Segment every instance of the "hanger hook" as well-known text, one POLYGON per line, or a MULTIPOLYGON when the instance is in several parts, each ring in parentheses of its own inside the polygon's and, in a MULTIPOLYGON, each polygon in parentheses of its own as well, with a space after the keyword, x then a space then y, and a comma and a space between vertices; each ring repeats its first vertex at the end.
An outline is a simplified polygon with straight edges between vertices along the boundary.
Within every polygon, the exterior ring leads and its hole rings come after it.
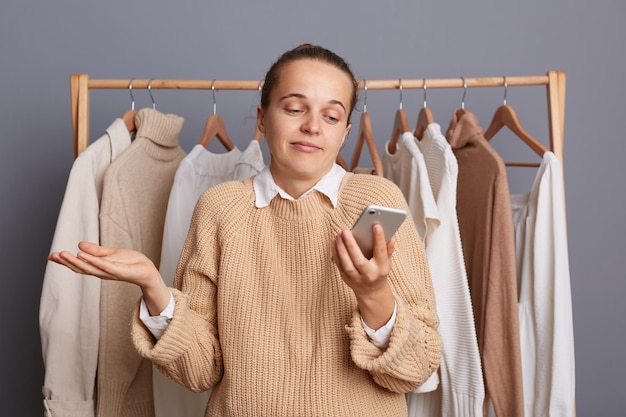
POLYGON ((427 102, 426 97, 427 87, 426 78, 423 78, 423 107, 426 108, 427 106, 427 102))
POLYGON ((216 110, 216 106, 215 89, 215 80, 216 79, 212 80, 211 91, 212 89, 213 105, 213 114, 217 114, 216 110))
POLYGON ((399 81, 399 85, 400 99, 399 109, 402 110, 403 106, 402 94, 403 88, 402 84, 402 80, 400 77, 399 81))
POLYGON ((132 84, 134 80, 134 78, 131 78, 129 82, 128 90, 131 97, 131 110, 134 110, 135 108, 135 103, 134 96, 132 92, 132 84))
POLYGON ((367 112, 366 108, 367 102, 367 80, 364 80, 364 99, 363 112, 367 112))
POLYGON ((503 104, 506 105, 507 103, 507 93, 508 87, 507 83, 506 76, 503 76, 504 82, 504 99, 503 104))
POLYGON ((152 94, 151 87, 151 85, 153 78, 149 79, 149 80, 147 88, 152 102, 152 108, 155 109, 156 109, 156 105, 155 100, 152 94))
POLYGON ((465 99, 467 91, 467 85, 466 81, 464 77, 459 77, 462 79, 463 83, 464 90, 462 98, 461 107, 463 110, 465 107, 465 99))

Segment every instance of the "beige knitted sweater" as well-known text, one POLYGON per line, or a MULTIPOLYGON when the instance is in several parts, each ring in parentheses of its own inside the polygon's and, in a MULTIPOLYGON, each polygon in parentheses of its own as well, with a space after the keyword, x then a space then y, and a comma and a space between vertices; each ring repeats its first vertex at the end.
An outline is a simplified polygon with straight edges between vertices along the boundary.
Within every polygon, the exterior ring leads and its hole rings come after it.
MULTIPOLYGON (((184 119, 176 115, 163 113, 147 107, 138 111, 135 120, 137 131, 135 140, 109 167, 105 173, 100 218, 101 244, 105 246, 134 249, 142 252, 158 266, 167 204, 174 177, 179 164, 186 154, 179 144, 178 139, 184 119)), ((115 281, 102 281, 100 297, 100 334, 97 387, 97 417, 151 417, 155 414, 152 390, 152 364, 138 356, 129 337, 129 317, 141 292, 136 285, 115 281)))
POLYGON ((344 284, 331 257, 331 243, 339 231, 350 227, 368 202, 406 208, 406 201, 397 187, 382 177, 347 173, 340 187, 338 204, 335 209, 325 195, 315 192, 294 201, 274 197, 267 208, 256 208, 252 180, 222 183, 206 191, 198 202, 177 271, 173 292, 176 302, 174 317, 157 344, 135 313, 132 331, 133 341, 140 354, 151 360, 170 377, 196 391, 214 387, 205 416, 360 416, 404 416, 407 412, 404 393, 418 387, 437 368, 441 350, 433 290, 425 253, 412 221, 408 218, 399 230, 389 278, 398 306, 397 318, 386 350, 381 350, 371 343, 363 329, 352 290, 344 284))

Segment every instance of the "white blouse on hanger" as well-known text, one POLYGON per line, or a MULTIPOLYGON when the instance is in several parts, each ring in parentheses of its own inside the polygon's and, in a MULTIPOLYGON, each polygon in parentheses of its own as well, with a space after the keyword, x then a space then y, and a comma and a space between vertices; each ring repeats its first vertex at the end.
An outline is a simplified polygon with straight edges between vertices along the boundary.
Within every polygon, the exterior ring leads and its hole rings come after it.
POLYGON ((443 135, 439 124, 432 123, 427 126, 422 139, 416 142, 423 156, 427 168, 430 185, 438 209, 440 225, 433 233, 426 247, 426 253, 429 261, 437 303, 437 310, 440 320, 439 332, 443 342, 443 347, 439 370, 440 380, 439 390, 430 394, 408 396, 410 415, 416 416, 471 417, 483 416, 482 409, 485 396, 484 383, 467 277, 463 255, 456 208, 458 166, 456 158, 449 144, 443 135))
POLYGON ((573 321, 567 236, 565 217, 564 189, 561 163, 552 152, 546 152, 537 173, 532 189, 529 193, 511 196, 515 234, 516 265, 519 290, 519 319, 524 391, 525 416, 530 417, 538 416, 567 417, 574 416, 575 372, 573 321))
POLYGON ((166 284, 172 286, 176 268, 187 234, 196 202, 202 193, 210 187, 225 181, 245 179, 260 172, 265 165, 258 141, 252 140, 248 146, 243 152, 237 148, 225 153, 212 153, 198 143, 181 162, 177 170, 169 199, 165 223, 160 265, 159 269, 166 284))
MULTIPOLYGON (((386 145, 383 160, 383 168, 384 176, 393 182, 399 187, 408 203, 418 234, 426 246, 437 229, 440 223, 438 210, 431 189, 424 157, 418 147, 411 131, 403 133, 399 139, 396 152, 392 155, 388 149, 389 141, 386 145)), ((439 376, 435 371, 424 384, 417 389, 414 393, 424 393, 434 391, 439 383, 439 376)), ((435 285, 435 278, 431 271, 431 276, 435 290, 435 295, 437 298, 437 291, 435 285)))

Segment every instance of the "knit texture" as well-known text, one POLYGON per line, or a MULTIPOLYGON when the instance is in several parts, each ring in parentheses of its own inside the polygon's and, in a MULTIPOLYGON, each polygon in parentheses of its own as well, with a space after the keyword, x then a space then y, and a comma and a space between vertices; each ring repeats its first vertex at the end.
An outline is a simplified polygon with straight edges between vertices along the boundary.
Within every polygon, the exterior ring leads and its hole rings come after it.
POLYGON ((479 350, 482 361, 487 397, 491 399, 497 415, 510 417, 523 416, 523 393, 517 298, 516 266, 512 214, 506 168, 500 156, 488 143, 475 115, 466 111, 455 113, 450 123, 446 136, 457 159, 458 166, 457 201, 458 220, 476 327, 479 350))
MULTIPOLYGON (((101 241, 103 246, 133 249, 142 252, 159 267, 163 229, 169 195, 176 170, 185 153, 178 144, 178 136, 183 124, 183 118, 172 114, 164 114, 152 109, 141 109, 136 116, 135 123, 138 128, 136 138, 127 150, 112 163, 105 174, 100 215, 101 241)), ((98 364, 97 399, 97 417, 152 417, 154 413, 151 364, 140 357, 133 347, 129 334, 129 319, 134 306, 141 295, 139 288, 126 282, 103 281, 100 296, 100 340, 98 364)))
POLYGON ((314 192, 297 200, 273 199, 268 207, 256 209, 252 179, 224 183, 213 187, 203 194, 196 207, 177 271, 173 292, 176 302, 174 317, 157 343, 138 317, 138 310, 133 316, 132 339, 141 355, 150 359, 168 376, 195 391, 213 388, 205 416, 404 416, 407 412, 404 393, 418 387, 438 366, 441 348, 433 290, 424 249, 410 218, 398 230, 389 279, 398 306, 397 317, 386 351, 373 345, 363 329, 354 294, 343 282, 331 257, 332 240, 342 230, 351 226, 367 203, 406 208, 406 201, 397 187, 382 177, 346 173, 340 188, 337 209, 322 193, 314 192))
POLYGON ((438 391, 429 395, 417 394, 408 394, 409 417, 482 417, 485 394, 484 382, 472 306, 459 229, 456 205, 458 166, 451 147, 442 133, 438 123, 430 123, 425 130, 421 140, 415 142, 424 158, 431 192, 436 201, 440 223, 425 246, 431 272, 440 322, 438 330, 443 342, 443 347, 439 370, 440 382, 438 391))

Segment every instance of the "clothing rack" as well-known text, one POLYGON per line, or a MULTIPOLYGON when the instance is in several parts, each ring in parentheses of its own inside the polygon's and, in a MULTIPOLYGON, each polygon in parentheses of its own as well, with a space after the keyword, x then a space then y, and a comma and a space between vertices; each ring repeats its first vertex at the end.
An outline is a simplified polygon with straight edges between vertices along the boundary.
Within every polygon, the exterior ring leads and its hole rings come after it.
MULTIPOLYGON (((549 70, 546 75, 466 78, 435 78, 413 79, 365 80, 359 81, 359 89, 375 90, 390 89, 424 89, 425 84, 429 89, 524 86, 546 85, 550 149, 563 164, 564 128, 566 81, 565 71, 549 70)), ((93 79, 87 74, 71 74, 70 81, 71 108, 73 131, 74 158, 78 156, 89 144, 89 122, 90 118, 89 93, 91 89, 129 89, 132 81, 132 89, 164 89, 223 90, 258 90, 262 83, 257 80, 191 80, 169 79, 93 79)))
MULTIPOLYGON (((565 106, 566 76, 564 71, 550 70, 546 75, 534 76, 520 76, 468 78, 399 79, 389 80, 359 80, 359 88, 371 90, 392 89, 423 89, 426 83, 427 89, 451 88, 500 87, 517 86, 545 85, 547 92, 550 149, 563 163, 564 122, 565 106)), ((74 158, 89 145, 89 93, 91 89, 129 89, 132 81, 132 89, 149 89, 258 90, 261 83, 256 80, 194 80, 160 79, 93 79, 87 74, 71 74, 70 82, 71 107, 73 130, 74 158)))

